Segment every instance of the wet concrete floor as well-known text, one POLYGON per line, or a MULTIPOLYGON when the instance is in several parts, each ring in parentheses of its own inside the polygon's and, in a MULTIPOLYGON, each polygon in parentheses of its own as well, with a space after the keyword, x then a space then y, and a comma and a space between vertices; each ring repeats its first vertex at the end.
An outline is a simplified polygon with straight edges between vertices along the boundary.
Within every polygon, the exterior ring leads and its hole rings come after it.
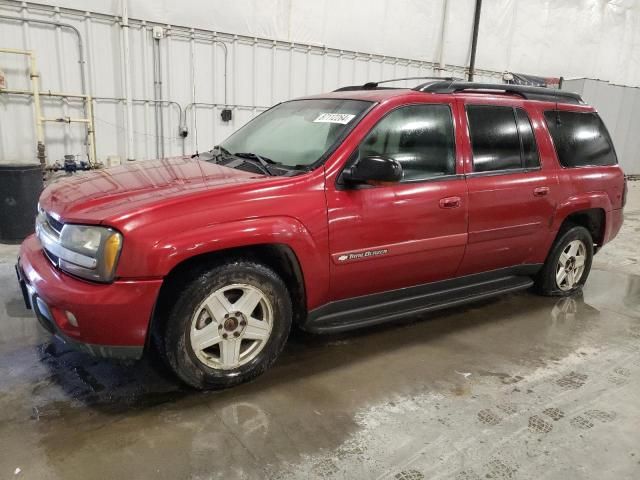
POLYGON ((416 480, 421 479, 640 479, 640 275, 633 274, 640 269, 640 183, 631 184, 625 224, 619 237, 596 257, 592 274, 582 294, 566 299, 541 298, 527 291, 407 320, 398 324, 331 337, 316 337, 295 332, 277 365, 253 383, 222 392, 198 393, 178 386, 172 377, 145 361, 129 365, 101 361, 73 351, 40 331, 30 311, 25 310, 12 268, 17 248, 0 245, 0 479, 263 479, 323 478, 416 480))
POLYGON ((330 337, 294 334, 283 356, 269 372, 254 383, 223 392, 199 393, 177 386, 171 377, 144 362, 128 365, 100 361, 73 351, 42 333, 23 304, 9 262, 0 265, 0 478, 68 479, 107 478, 207 479, 212 478, 361 478, 431 479, 528 478, 640 478, 640 276, 594 270, 583 294, 564 300, 544 298, 525 292, 413 319, 401 324, 330 337))

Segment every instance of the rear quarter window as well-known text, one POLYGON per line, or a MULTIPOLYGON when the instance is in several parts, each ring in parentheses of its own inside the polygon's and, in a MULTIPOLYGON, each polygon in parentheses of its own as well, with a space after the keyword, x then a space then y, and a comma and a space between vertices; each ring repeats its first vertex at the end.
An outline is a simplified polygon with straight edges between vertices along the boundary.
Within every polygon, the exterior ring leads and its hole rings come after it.
POLYGON ((575 112, 554 110, 544 112, 546 123, 554 144, 560 164, 565 167, 599 166, 614 165, 618 163, 613 143, 607 130, 598 114, 594 112, 575 112))

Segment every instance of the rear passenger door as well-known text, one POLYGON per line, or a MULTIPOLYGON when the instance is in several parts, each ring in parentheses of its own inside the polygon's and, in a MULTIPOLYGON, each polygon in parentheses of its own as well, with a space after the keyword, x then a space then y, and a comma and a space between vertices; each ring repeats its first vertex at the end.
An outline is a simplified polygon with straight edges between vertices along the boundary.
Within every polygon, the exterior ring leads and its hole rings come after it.
POLYGON ((468 244, 458 275, 470 274, 523 264, 537 263, 544 259, 543 251, 545 247, 555 206, 556 175, 547 168, 543 168, 536 139, 536 129, 540 139, 542 126, 539 121, 533 122, 523 103, 484 104, 473 100, 462 100, 468 124, 467 135, 467 159, 465 167, 469 199, 469 219, 468 244))

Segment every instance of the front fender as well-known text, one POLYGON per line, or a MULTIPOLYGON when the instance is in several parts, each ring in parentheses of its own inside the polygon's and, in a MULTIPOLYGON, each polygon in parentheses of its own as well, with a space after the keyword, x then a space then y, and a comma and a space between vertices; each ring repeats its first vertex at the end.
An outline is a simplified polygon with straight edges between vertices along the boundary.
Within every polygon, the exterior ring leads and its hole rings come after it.
POLYGON ((180 263, 195 256, 233 248, 264 244, 280 244, 289 246, 298 259, 305 283, 305 288, 307 295, 307 303, 310 308, 320 303, 326 296, 329 284, 328 247, 326 243, 326 234, 315 239, 303 224, 295 218, 284 216, 273 216, 208 225, 160 240, 153 247, 148 257, 147 271, 154 272, 154 276, 164 277, 180 263))

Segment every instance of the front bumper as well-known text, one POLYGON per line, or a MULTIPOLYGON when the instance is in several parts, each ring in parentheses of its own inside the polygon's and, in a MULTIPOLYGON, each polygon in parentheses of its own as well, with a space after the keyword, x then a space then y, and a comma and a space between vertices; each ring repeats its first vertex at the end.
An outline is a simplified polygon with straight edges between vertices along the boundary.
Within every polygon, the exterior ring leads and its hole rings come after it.
POLYGON ((107 357, 137 359, 142 356, 150 320, 162 280, 119 280, 109 284, 97 284, 75 278, 60 271, 46 258, 37 239, 32 235, 25 240, 21 246, 16 270, 27 308, 32 308, 43 327, 74 347, 100 357, 107 357))

